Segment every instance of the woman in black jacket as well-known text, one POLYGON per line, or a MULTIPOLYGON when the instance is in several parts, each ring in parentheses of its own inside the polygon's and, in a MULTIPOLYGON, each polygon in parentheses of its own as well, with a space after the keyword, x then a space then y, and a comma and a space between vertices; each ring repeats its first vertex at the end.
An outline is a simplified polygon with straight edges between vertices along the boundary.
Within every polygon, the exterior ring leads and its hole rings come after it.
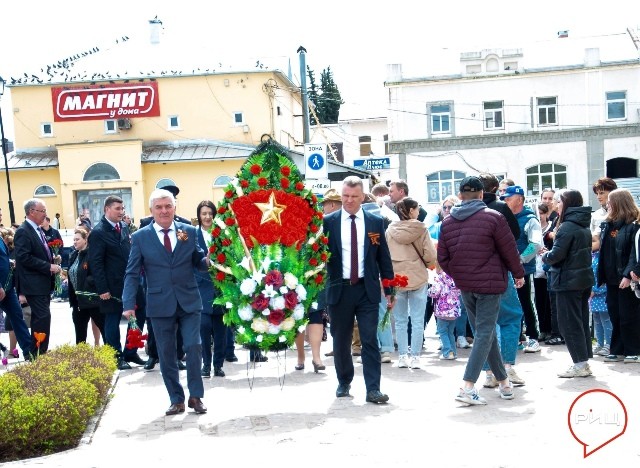
POLYGON ((89 267, 88 256, 88 246, 87 241, 89 234, 85 228, 75 228, 73 241, 74 249, 70 255, 68 272, 69 302, 72 308, 72 319, 74 324, 76 337, 76 344, 86 342, 87 334, 87 328, 90 318, 97 325, 104 340, 104 315, 100 313, 99 304, 100 299, 97 294, 95 284, 89 267))
POLYGON ((605 361, 610 362, 624 361, 626 363, 637 363, 640 352, 640 303, 631 289, 631 272, 636 266, 636 259, 633 247, 638 226, 637 222, 640 216, 640 212, 630 192, 625 189, 617 189, 610 192, 608 198, 608 213, 600 234, 601 244, 597 279, 598 285, 606 284, 607 288, 606 302, 612 325, 610 355, 605 357, 605 361))
POLYGON ((551 266, 547 274, 548 288, 555 293, 558 316, 558 325, 574 364, 564 372, 557 374, 561 378, 586 377, 593 375, 587 360, 593 357, 589 320, 589 309, 588 302, 594 282, 594 277, 591 265, 591 235, 590 230, 591 208, 583 206, 583 196, 576 190, 567 190, 561 196, 558 205, 559 223, 552 249, 542 255, 543 262, 551 266))

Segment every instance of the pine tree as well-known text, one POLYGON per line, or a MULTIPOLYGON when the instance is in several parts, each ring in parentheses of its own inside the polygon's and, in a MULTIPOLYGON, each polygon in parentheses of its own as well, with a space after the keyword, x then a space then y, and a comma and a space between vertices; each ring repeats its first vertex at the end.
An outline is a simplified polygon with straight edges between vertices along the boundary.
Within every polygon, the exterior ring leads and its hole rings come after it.
MULTIPOLYGON (((317 106, 318 102, 318 89, 316 84, 315 79, 314 71, 307 65, 307 72, 309 79, 309 85, 307 88, 307 92, 308 100, 317 106)), ((313 113, 310 113, 310 125, 317 125, 317 123, 313 113)))
MULTIPOLYGON (((338 122, 340 106, 345 102, 341 100, 341 96, 337 86, 333 79, 333 74, 329 67, 322 71, 321 76, 320 88, 318 89, 315 79, 314 72, 307 65, 307 72, 309 77, 308 96, 309 100, 315 104, 315 111, 321 124, 329 124, 338 122)), ((310 125, 316 125, 317 123, 312 113, 310 116, 310 125)))

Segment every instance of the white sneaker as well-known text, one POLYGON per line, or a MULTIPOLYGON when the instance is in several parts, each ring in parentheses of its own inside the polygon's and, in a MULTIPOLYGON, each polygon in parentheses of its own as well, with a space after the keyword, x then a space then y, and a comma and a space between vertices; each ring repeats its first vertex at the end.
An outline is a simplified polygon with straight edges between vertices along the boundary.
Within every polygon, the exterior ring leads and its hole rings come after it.
POLYGON ((487 372, 485 381, 483 385, 483 387, 488 388, 494 388, 498 386, 498 382, 495 377, 492 373, 487 372))
POLYGON ((464 336, 459 336, 456 343, 458 348, 465 349, 466 349, 470 348, 470 344, 469 344, 464 336))
POLYGON ((408 355, 404 354, 399 356, 398 364, 398 368, 408 368, 409 366, 409 364, 408 359, 409 361, 408 355))
POLYGON ((540 352, 541 350, 540 346, 537 340, 533 339, 529 339, 524 349, 525 354, 526 353, 533 353, 540 352))
POLYGON ((625 356, 624 361, 624 363, 639 363, 640 361, 639 357, 636 355, 632 355, 634 356, 625 356))
POLYGON ((413 356, 410 361, 410 368, 413 369, 419 369, 421 368, 419 356, 413 356))
POLYGON ((499 389, 499 393, 501 398, 505 400, 510 400, 514 399, 513 388, 511 385, 507 385, 509 386, 501 387, 499 389))
POLYGON ((455 398, 455 400, 464 403, 468 405, 486 405, 487 403, 485 399, 480 396, 474 386, 471 390, 467 390, 460 388, 459 394, 455 398))
POLYGON ((507 375, 511 383, 516 386, 520 386, 525 385, 525 382, 522 378, 518 376, 514 368, 510 367, 507 371, 507 375))
POLYGON ((608 356, 610 353, 610 349, 608 346, 604 346, 596 353, 594 350, 594 354, 596 354, 600 356, 608 356))
POLYGON ((558 377, 565 378, 584 377, 592 376, 592 372, 588 364, 582 368, 578 368, 574 365, 572 365, 564 372, 558 373, 558 377))
POLYGON ((391 363, 391 353, 389 352, 384 352, 382 353, 381 354, 381 362, 384 363, 391 363))

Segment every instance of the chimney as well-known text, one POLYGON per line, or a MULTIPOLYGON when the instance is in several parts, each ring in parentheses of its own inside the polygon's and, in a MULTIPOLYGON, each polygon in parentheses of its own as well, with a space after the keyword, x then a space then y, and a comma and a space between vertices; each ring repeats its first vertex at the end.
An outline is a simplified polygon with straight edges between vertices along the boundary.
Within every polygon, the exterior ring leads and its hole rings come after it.
POLYGON ((599 48, 585 48, 585 54, 584 65, 588 67, 593 67, 601 65, 600 57, 599 48))
POLYGON ((150 28, 150 44, 160 44, 160 33, 162 29, 162 21, 157 18, 157 15, 153 20, 149 20, 150 28))

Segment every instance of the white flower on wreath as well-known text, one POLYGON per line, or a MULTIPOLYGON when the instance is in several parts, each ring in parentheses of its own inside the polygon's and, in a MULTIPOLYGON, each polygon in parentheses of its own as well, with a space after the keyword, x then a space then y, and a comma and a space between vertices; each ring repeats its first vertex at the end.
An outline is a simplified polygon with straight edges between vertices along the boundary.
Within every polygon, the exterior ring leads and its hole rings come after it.
POLYGON ((252 273, 251 278, 259 284, 263 281, 262 280, 266 275, 257 270, 252 273))
POLYGON ((252 319, 253 317, 253 310, 251 306, 247 305, 243 306, 243 307, 239 308, 238 313, 239 317, 244 321, 248 321, 252 319))
POLYGON ((261 263, 261 267, 262 271, 266 273, 268 270, 272 261, 268 256, 266 257, 265 257, 261 263))
POLYGON ((312 308, 316 310, 318 309, 318 303, 319 302, 316 301, 312 302, 311 307, 312 308))
POLYGON ((265 285, 265 287, 262 291, 262 293, 265 297, 269 297, 271 298, 276 296, 278 291, 274 290, 273 285, 265 285))
POLYGON ((266 309, 265 309, 261 312, 263 316, 269 316, 271 312, 269 308, 268 308, 266 309))
POLYGON ((252 330, 253 330, 258 333, 264 333, 268 331, 269 325, 268 321, 262 318, 257 317, 253 319, 251 326, 252 330))
POLYGON ((288 317, 282 321, 280 325, 280 328, 284 331, 288 331, 292 329, 295 325, 295 319, 292 317, 288 317))
POLYGON ((302 325, 298 327, 298 332, 300 333, 304 333, 306 329, 306 326, 304 325, 302 325))
POLYGON ((251 273, 250 261, 249 257, 245 256, 241 262, 238 264, 241 266, 245 269, 250 273, 251 273))
POLYGON ((240 289, 243 295, 248 296, 252 295, 255 291, 257 287, 257 283, 251 278, 247 278, 242 281, 240 285, 240 289))
POLYGON ((307 292, 303 285, 299 284, 298 285, 295 289, 295 290, 298 295, 300 301, 302 301, 306 300, 307 294, 307 292))
POLYGON ((303 318, 305 310, 302 304, 297 304, 293 310, 293 312, 292 316, 295 320, 299 320, 303 318))
POLYGON ((281 286, 279 289, 280 294, 285 295, 289 290, 290 289, 285 286, 281 286))
POLYGON ((233 308, 233 304, 230 302, 226 302, 225 305, 227 309, 231 309, 233 308))
POLYGON ((258 335, 256 338, 256 342, 261 343, 263 341, 263 337, 262 335, 258 335))
POLYGON ((242 326, 241 326, 237 328, 238 333, 243 334, 245 333, 246 329, 242 326))
POLYGON ((287 272, 284 276, 284 284, 290 289, 295 289, 298 285, 298 280, 296 276, 291 273, 287 272))
POLYGON ((280 336, 279 336, 278 340, 281 344, 282 343, 286 341, 286 336, 282 335, 280 336))
POLYGON ((270 305, 271 309, 276 310, 281 310, 285 308, 285 300, 283 296, 275 296, 277 297, 272 297, 270 300, 270 305))
POLYGON ((268 333, 274 335, 278 335, 276 334, 280 333, 280 327, 281 326, 277 325, 270 324, 268 329, 268 333))

